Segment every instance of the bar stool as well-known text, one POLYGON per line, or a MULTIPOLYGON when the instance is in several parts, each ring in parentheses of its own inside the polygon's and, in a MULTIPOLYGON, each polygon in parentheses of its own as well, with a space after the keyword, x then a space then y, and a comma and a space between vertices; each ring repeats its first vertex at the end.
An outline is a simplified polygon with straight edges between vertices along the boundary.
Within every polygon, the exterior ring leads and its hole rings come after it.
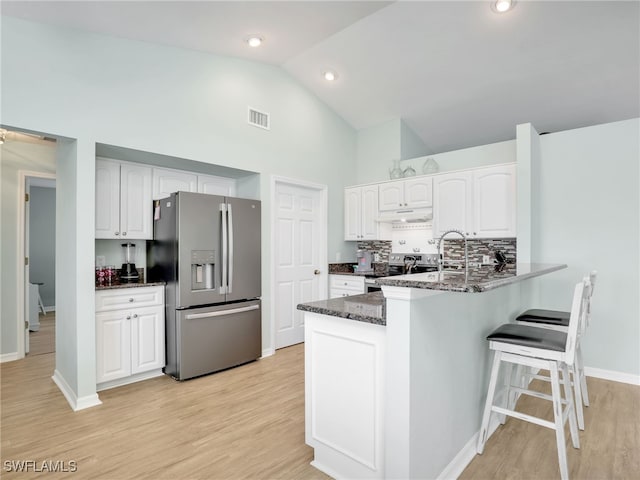
POLYGON ((491 413, 495 412, 500 414, 500 421, 504 424, 507 415, 555 430, 561 479, 568 479, 564 426, 568 419, 573 447, 579 449, 579 440, 573 396, 571 392, 568 367, 574 363, 576 343, 581 325, 584 321, 587 292, 585 286, 586 279, 575 286, 568 329, 566 333, 553 330, 509 323, 499 327, 487 337, 490 349, 494 351, 494 356, 488 390, 477 447, 477 453, 482 455, 487 438, 491 413), (552 396, 513 384, 512 369, 513 364, 532 368, 545 369, 550 371, 552 396), (515 411, 515 398, 510 394, 513 392, 530 395, 553 402, 554 422, 515 411), (500 365, 506 362, 505 388, 496 394, 500 365), (495 405, 493 401, 502 396, 503 406, 495 405), (559 386, 562 379, 564 398, 559 386))
POLYGON ((41 297, 39 289, 40 287, 41 286, 45 284, 42 282, 30 282, 31 284, 39 286, 38 287, 38 304, 39 308, 42 312, 42 314, 46 316, 46 313, 45 308, 41 297))
MULTIPOLYGON (((531 309, 524 312, 517 317, 515 321, 517 324, 526 325, 549 329, 563 332, 567 332, 569 323, 570 312, 564 311, 536 309, 531 309)), ((584 430, 584 420, 583 405, 589 407, 589 402, 587 386, 581 347, 581 341, 576 346, 576 358, 574 363, 570 370, 576 403, 576 410, 578 425, 581 430, 584 430)), ((579 340, 584 335, 591 319, 591 301, 598 271, 592 270, 589 275, 589 285, 584 286, 588 289, 587 294, 586 315, 582 330, 579 335, 579 340)), ((534 378, 546 381, 550 380, 548 376, 540 375, 530 375, 526 373, 523 378, 525 387, 529 380, 534 378)))

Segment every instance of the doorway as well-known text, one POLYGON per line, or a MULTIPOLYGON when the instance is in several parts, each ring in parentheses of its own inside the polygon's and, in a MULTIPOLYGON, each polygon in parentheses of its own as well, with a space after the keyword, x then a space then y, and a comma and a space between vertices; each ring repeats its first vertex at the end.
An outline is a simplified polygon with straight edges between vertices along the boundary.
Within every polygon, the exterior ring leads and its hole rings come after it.
POLYGON ((302 312, 296 309, 298 304, 322 299, 327 297, 327 187, 323 185, 313 184, 280 177, 272 177, 272 231, 273 287, 271 314, 273 329, 273 344, 276 349, 304 342, 304 326, 302 312))
POLYGON ((25 210, 25 249, 27 253, 28 265, 25 275, 26 316, 29 325, 28 332, 28 339, 25 339, 25 352, 31 356, 55 352, 55 227, 56 183, 55 179, 38 177, 27 177, 25 187, 27 192, 25 210))
POLYGON ((55 309, 55 174, 42 172, 18 171, 19 200, 18 233, 18 250, 17 260, 19 265, 17 283, 18 309, 18 340, 19 358, 29 354, 52 353, 55 349, 55 313, 50 313, 47 319, 47 306, 42 298, 44 292, 50 312, 55 309), (33 196, 34 192, 37 198, 36 207, 32 210, 33 196), (35 351, 30 345, 33 336, 35 351), (42 288, 48 283, 48 289, 42 288))

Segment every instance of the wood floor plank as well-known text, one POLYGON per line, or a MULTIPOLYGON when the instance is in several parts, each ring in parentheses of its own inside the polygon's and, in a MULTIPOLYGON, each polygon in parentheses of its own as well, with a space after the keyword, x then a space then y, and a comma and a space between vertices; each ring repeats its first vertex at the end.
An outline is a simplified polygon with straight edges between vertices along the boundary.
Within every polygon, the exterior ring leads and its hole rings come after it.
MULTIPOLYGON (((579 431, 581 449, 573 449, 567 424, 565 430, 567 457, 570 479, 637 479, 640 473, 640 387, 631 385, 592 378, 587 378, 591 406, 584 409, 585 419, 585 431, 579 431)), ((463 480, 472 479, 547 479, 560 478, 555 435, 553 430, 508 417, 506 424, 500 427, 488 441, 483 454, 475 457, 459 478, 463 480)), ((518 402, 516 410, 551 420, 553 416, 551 402, 523 395, 518 402)), ((550 393, 550 385, 536 380, 532 385, 534 389, 550 393)))
MULTIPOLYGON (((74 478, 117 479, 325 479, 330 478, 309 465, 314 453, 304 442, 304 345, 278 350, 275 355, 241 367, 184 382, 177 382, 165 376, 100 392, 103 405, 74 413, 51 379, 54 367, 54 354, 35 355, 19 361, 0 364, 1 428, 0 456, 4 467, 4 460, 75 460, 79 469, 74 478)), ((581 450, 572 449, 567 428, 567 449, 571 479, 633 479, 640 470, 640 387, 588 378, 591 407, 585 409, 586 432, 580 432, 581 450)), ((559 477, 554 431, 514 419, 509 419, 488 441, 483 455, 475 457, 460 479, 551 479, 559 477)), ((519 410, 552 419, 551 403, 523 396, 518 404, 519 410)), ((2 479, 67 477, 72 474, 13 473, 2 470, 2 479)))

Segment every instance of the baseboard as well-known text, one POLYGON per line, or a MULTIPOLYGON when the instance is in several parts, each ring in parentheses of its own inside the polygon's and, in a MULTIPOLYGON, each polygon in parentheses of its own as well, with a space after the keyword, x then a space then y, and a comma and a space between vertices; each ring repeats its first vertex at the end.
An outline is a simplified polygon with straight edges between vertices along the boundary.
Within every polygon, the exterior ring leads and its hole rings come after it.
MULTIPOLYGON (((438 476, 437 480, 450 480, 457 479, 471 462, 477 454, 477 443, 480 432, 478 430, 472 437, 438 476)), ((489 424, 488 434, 487 438, 488 440, 500 425, 497 415, 492 415, 492 418, 489 424)))
POLYGON ((262 354, 261 358, 263 358, 271 356, 275 354, 275 349, 272 348, 262 349, 262 354))
POLYGON ((635 385, 640 385, 640 375, 631 374, 627 373, 608 370, 595 368, 591 367, 585 367, 584 369, 586 377, 591 377, 635 385))
POLYGON ((97 393, 78 398, 75 393, 57 369, 55 369, 52 379, 63 394, 74 412, 102 404, 98 397, 97 393))
POLYGON ((161 368, 133 375, 119 379, 101 383, 97 384, 97 391, 102 391, 108 389, 126 385, 137 382, 157 377, 165 375, 161 368))
POLYGON ((0 354, 0 363, 15 361, 19 359, 18 354, 17 352, 10 352, 12 353, 0 354))

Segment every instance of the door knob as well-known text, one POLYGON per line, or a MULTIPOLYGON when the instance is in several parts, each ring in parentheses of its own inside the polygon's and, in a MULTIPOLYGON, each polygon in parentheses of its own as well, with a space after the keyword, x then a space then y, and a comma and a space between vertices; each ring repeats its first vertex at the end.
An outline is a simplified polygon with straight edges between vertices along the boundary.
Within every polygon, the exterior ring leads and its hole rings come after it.
POLYGON ((314 275, 318 275, 322 272, 320 270, 316 269, 314 271, 314 275))

